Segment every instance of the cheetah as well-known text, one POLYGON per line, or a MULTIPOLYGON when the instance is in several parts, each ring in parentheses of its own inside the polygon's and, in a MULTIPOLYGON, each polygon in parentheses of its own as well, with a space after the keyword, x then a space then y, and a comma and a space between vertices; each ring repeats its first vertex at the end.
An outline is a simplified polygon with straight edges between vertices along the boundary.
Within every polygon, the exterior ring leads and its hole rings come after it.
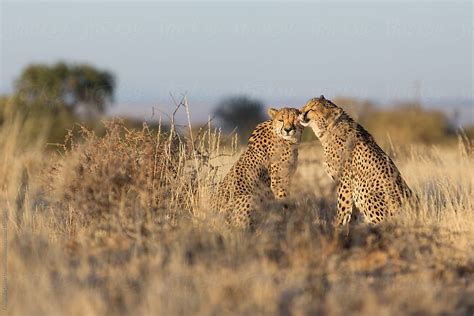
POLYGON ((297 146, 300 141, 303 128, 298 121, 300 111, 293 108, 283 108, 279 110, 271 108, 267 111, 271 119, 259 124, 250 135, 246 149, 221 182, 218 189, 217 209, 224 214, 227 223, 231 226, 243 229, 253 229, 255 225, 256 211, 263 207, 263 203, 276 199, 283 199, 287 196, 291 178, 295 171, 298 157, 297 146))
POLYGON ((339 107, 330 101, 321 96, 308 101, 301 111, 300 122, 303 126, 310 126, 316 136, 322 144, 325 158, 324 167, 329 176, 337 183, 337 203, 336 226, 340 227, 350 222, 354 203, 366 221, 371 224, 376 224, 393 215, 400 210, 404 202, 409 200, 414 195, 402 177, 399 171, 391 159, 378 145, 370 134, 339 107))

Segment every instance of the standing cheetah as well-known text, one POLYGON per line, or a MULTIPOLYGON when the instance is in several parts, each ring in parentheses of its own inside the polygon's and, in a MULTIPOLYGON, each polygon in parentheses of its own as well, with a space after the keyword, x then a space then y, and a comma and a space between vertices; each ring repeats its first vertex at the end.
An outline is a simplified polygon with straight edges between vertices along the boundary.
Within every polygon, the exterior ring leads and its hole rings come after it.
POLYGON ((263 202, 273 199, 282 199, 287 196, 291 177, 296 170, 297 154, 297 145, 301 138, 302 127, 297 120, 301 111, 291 108, 283 108, 279 110, 271 108, 268 112, 271 119, 259 124, 252 133, 249 139, 247 148, 222 181, 218 187, 217 209, 225 214, 227 223, 238 228, 252 228, 255 221, 255 211, 261 208, 263 202))
POLYGON ((399 210, 406 199, 412 196, 412 192, 402 177, 399 171, 388 155, 379 147, 372 136, 360 125, 351 118, 340 108, 322 96, 310 100, 301 111, 300 121, 303 126, 310 126, 324 148, 325 161, 324 166, 328 174, 338 183, 337 194, 338 194, 336 224, 341 227, 351 220, 353 202, 369 223, 378 223, 399 210))

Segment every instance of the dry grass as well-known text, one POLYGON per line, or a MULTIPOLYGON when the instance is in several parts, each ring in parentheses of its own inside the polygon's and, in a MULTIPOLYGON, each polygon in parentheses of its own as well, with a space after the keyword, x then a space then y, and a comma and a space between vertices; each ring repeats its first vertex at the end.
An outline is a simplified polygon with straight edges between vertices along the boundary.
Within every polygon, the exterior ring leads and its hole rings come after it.
POLYGON ((409 153, 397 153, 396 148, 391 148, 401 172, 421 199, 420 209, 407 209, 403 217, 370 229, 365 226, 352 226, 347 235, 334 233, 331 227, 335 209, 333 187, 322 169, 320 148, 314 143, 301 145, 300 162, 293 189, 293 206, 290 210, 272 209, 256 233, 228 231, 222 224, 222 220, 208 208, 218 181, 236 158, 220 156, 232 148, 221 148, 219 131, 205 129, 191 141, 168 132, 148 130, 130 131, 116 123, 107 125, 107 134, 101 138, 84 130, 81 143, 68 142, 64 148, 52 154, 39 145, 23 149, 16 143, 21 137, 22 124, 13 121, 5 123, 0 131, 0 160, 1 206, 8 216, 7 223, 8 304, 4 306, 8 315, 91 315, 114 314, 172 315, 221 314, 314 314, 345 315, 349 313, 373 315, 428 314, 445 314, 472 315, 474 311, 474 160, 465 146, 455 149, 414 147, 409 153))

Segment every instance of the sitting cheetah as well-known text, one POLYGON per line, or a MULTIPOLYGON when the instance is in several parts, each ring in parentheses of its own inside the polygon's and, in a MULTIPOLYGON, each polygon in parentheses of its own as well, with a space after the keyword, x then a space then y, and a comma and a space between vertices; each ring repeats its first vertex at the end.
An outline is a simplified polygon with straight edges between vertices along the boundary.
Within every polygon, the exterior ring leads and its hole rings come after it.
POLYGON ((218 192, 217 210, 225 214, 227 223, 238 228, 253 228, 255 220, 255 211, 261 207, 263 201, 274 199, 282 199, 286 197, 291 177, 296 170, 297 154, 297 145, 301 138, 302 126, 298 123, 299 110, 291 108, 285 108, 278 110, 271 108, 268 112, 271 119, 257 125, 249 138, 247 149, 240 157, 219 185, 218 192))
POLYGON ((373 224, 378 223, 399 210, 406 199, 412 196, 412 192, 402 177, 399 171, 388 155, 379 147, 372 136, 360 125, 351 118, 340 108, 323 97, 311 99, 303 108, 299 120, 303 126, 310 126, 324 148, 325 161, 324 166, 327 173, 338 183, 337 194, 338 194, 336 224, 341 227, 350 221, 352 213, 353 202, 364 216, 365 220, 373 224))

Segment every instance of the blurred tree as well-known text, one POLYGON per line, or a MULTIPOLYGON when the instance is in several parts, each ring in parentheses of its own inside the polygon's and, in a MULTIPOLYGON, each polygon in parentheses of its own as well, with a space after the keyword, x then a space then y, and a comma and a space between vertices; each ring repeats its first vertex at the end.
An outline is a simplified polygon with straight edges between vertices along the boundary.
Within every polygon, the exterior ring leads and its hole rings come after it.
POLYGON ((449 137, 453 135, 448 118, 445 113, 438 110, 420 107, 419 103, 398 103, 391 107, 385 108, 380 107, 374 110, 370 116, 364 117, 361 121, 362 125, 369 131, 382 146, 388 146, 391 141, 399 146, 411 144, 429 144, 442 143, 448 141, 449 137))
POLYGON ((115 83, 113 75, 106 71, 102 71, 85 64, 68 64, 60 62, 53 65, 33 64, 25 68, 15 83, 13 95, 0 97, 0 125, 16 123, 21 129, 20 140, 23 145, 40 141, 54 143, 62 143, 67 133, 67 129, 73 127, 75 122, 80 121, 90 127, 97 126, 96 115, 103 113, 112 102, 115 83))
POLYGON ((242 140, 246 140, 257 124, 266 120, 267 118, 264 112, 264 107, 261 101, 244 96, 232 96, 224 99, 219 102, 214 112, 217 118, 220 119, 226 129, 230 130, 237 127, 240 139, 242 140))
POLYGON ((104 112, 107 106, 112 102, 115 83, 114 76, 109 72, 99 70, 87 64, 67 64, 60 62, 51 66, 40 64, 34 64, 27 67, 22 73, 16 82, 15 87, 15 96, 22 102, 28 105, 43 105, 57 109, 66 108, 76 113, 86 114, 90 117, 104 112))

